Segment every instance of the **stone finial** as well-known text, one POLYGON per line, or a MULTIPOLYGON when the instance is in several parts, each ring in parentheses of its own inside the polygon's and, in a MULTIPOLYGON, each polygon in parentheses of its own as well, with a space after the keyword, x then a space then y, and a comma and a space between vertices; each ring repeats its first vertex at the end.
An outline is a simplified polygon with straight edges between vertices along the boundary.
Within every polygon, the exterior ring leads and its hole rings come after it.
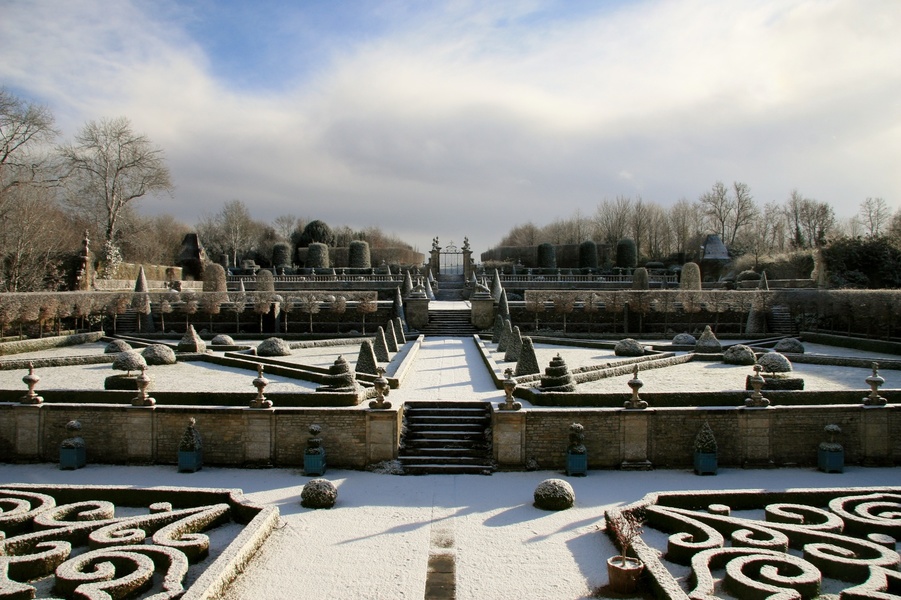
POLYGON ((41 378, 34 372, 34 367, 33 362, 29 362, 29 372, 21 379, 28 387, 28 391, 24 396, 20 397, 20 403, 25 404, 40 404, 43 402, 43 398, 33 391, 41 378))
POLYGON ((746 407, 759 408, 770 406, 770 401, 761 394, 761 389, 766 383, 761 374, 762 368, 760 364, 753 365, 754 375, 749 378, 749 382, 753 390, 751 394, 745 401, 746 407))
POLYGON ((384 368, 378 366, 378 376, 373 382, 375 391, 377 395, 376 399, 369 403, 369 407, 372 409, 387 409, 392 407, 391 403, 384 398, 390 391, 389 381, 384 376, 386 372, 384 368))
POLYGON ((257 388, 257 396, 250 402, 250 408, 263 409, 267 409, 272 407, 273 403, 264 396, 264 388, 271 382, 263 376, 263 364, 257 364, 258 377, 254 379, 252 383, 257 388))
POLYGON ((883 406, 887 404, 887 399, 879 395, 878 391, 879 387, 885 383, 885 379, 878 374, 878 362, 874 362, 871 364, 872 370, 872 375, 868 376, 865 381, 870 386, 871 390, 869 395, 863 399, 863 404, 869 406, 883 406))
POLYGON ((515 401, 513 395, 518 383, 514 376, 514 372, 512 368, 508 368, 504 370, 505 378, 502 383, 505 394, 505 401, 497 407, 500 410, 518 410, 522 407, 521 403, 515 401))
POLYGON ((625 402, 624 408, 629 409, 643 409, 647 408, 648 404, 646 401, 640 399, 639 394, 639 389, 644 385, 642 380, 638 379, 639 368, 637 364, 633 367, 633 378, 627 382, 628 385, 632 391, 632 395, 630 399, 625 402))
POLYGON ((155 399, 149 396, 147 392, 148 389, 152 383, 152 379, 147 373, 147 364, 141 366, 141 374, 136 378, 136 382, 138 389, 138 395, 132 399, 132 406, 151 406, 155 405, 155 399))

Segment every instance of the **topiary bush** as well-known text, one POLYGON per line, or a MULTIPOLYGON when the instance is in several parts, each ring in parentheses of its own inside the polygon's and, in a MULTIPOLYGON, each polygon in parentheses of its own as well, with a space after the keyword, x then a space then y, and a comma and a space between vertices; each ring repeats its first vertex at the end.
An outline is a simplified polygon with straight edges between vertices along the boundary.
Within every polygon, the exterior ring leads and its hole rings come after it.
POLYGON ((538 244, 537 251, 537 260, 538 268, 543 269, 557 269, 556 254, 556 250, 553 244, 547 243, 538 244))
POLYGON ((672 338, 672 344, 676 345, 693 346, 695 345, 697 341, 695 337, 688 333, 680 333, 672 338))
POLYGON ((776 343, 774 347, 775 351, 780 353, 803 354, 805 350, 801 341, 796 338, 785 338, 776 343))
POLYGON ((637 341, 631 338, 626 338, 616 343, 614 347, 614 352, 616 356, 623 356, 632 357, 643 356, 645 352, 643 346, 637 341))
POLYGON ((371 268, 371 259, 370 248, 368 242, 360 240, 355 240, 350 242, 348 249, 348 266, 351 268, 371 268))
POLYGON ((130 376, 132 371, 141 371, 143 367, 147 366, 145 359, 138 353, 135 351, 128 351, 119 353, 112 364, 112 368, 115 370, 126 371, 126 374, 130 376))
POLYGON ((213 345, 228 346, 235 346, 235 341, 231 336, 224 334, 218 334, 209 342, 213 345))
POLYGON ((589 269, 594 270, 598 268, 599 264, 597 245, 593 240, 584 240, 579 247, 579 267, 583 269, 589 269))
POLYGON ((649 277, 647 269, 643 267, 639 267, 634 270, 632 276, 632 290, 649 290, 649 277))
POLYGON ((756 357, 754 351, 748 346, 740 344, 736 344, 723 351, 723 360, 725 364, 740 365, 753 365, 756 361, 756 357))
POLYGON ((176 352, 170 347, 163 344, 153 344, 146 347, 141 353, 147 365, 170 365, 176 363, 176 352))
POLYGON ((693 262, 688 262, 683 265, 679 285, 680 289, 687 290, 696 290, 698 291, 702 289, 702 284, 700 268, 698 264, 693 262))
POLYGON ((760 357, 757 361, 765 372, 772 374, 791 372, 793 369, 790 361, 783 355, 777 352, 767 352, 760 357))
POLYGON ((707 325, 695 345, 695 352, 700 353, 708 353, 713 354, 722 352, 722 347, 709 325, 707 325))
POLYGON ((260 343, 257 347, 257 355, 260 356, 270 357, 277 356, 289 356, 292 352, 290 346, 286 341, 280 338, 272 337, 260 343))
POLYGON ((313 242, 308 247, 305 267, 314 269, 321 268, 329 268, 330 266, 328 248, 324 243, 313 242))
POLYGON ((337 501, 338 491, 335 485, 330 481, 323 479, 314 479, 309 481, 305 484, 301 493, 301 505, 307 508, 332 508, 337 501))
POLYGON ((272 265, 277 268, 287 268, 291 266, 291 255, 292 253, 290 245, 284 242, 279 242, 274 244, 272 250, 272 265))
POLYGON ((548 479, 541 482, 536 488, 534 492, 534 506, 541 509, 555 511, 564 510, 572 507, 575 501, 575 493, 572 487, 567 481, 560 479, 548 479))
POLYGON ((636 267, 638 261, 637 248, 634 240, 627 238, 623 238, 617 242, 616 249, 616 267, 627 269, 636 267))
POLYGON ((103 353, 109 354, 127 352, 132 350, 132 346, 123 340, 119 339, 115 339, 106 345, 103 353))
POLYGON ((759 281, 761 278, 761 274, 755 271, 751 270, 745 270, 738 274, 737 279, 738 282, 747 281, 759 281))

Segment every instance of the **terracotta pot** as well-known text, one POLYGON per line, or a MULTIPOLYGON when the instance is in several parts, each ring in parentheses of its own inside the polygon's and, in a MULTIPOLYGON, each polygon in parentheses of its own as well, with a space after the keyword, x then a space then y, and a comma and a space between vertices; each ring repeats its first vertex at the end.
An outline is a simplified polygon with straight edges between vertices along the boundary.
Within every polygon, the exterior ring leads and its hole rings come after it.
POLYGON ((639 580, 644 568, 644 564, 639 559, 627 557, 624 565, 622 556, 615 556, 607 559, 607 565, 609 584, 609 588, 613 591, 618 593, 627 594, 633 593, 637 591, 639 580))

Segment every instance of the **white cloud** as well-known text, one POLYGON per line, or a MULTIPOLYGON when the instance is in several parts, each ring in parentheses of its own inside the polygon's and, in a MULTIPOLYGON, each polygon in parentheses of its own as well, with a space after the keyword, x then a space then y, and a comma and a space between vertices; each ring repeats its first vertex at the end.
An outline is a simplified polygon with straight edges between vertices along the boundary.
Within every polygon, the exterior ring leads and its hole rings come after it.
POLYGON ((897 207, 901 194, 894 163, 901 152, 901 75, 895 66, 901 62, 901 5, 892 0, 752 1, 722 3, 682 0, 630 2, 592 14, 566 15, 567 4, 451 4, 430 9, 371 4, 374 18, 391 25, 343 47, 328 44, 328 31, 307 31, 302 39, 283 38, 286 68, 281 85, 258 92, 225 80, 184 24, 203 15, 174 3, 14 2, 5 6, 0 32, 0 81, 49 104, 70 136, 84 120, 123 114, 165 149, 178 187, 175 200, 143 207, 170 212, 191 223, 233 197, 245 200, 263 220, 288 212, 359 227, 372 224, 407 235, 423 250, 435 235, 458 239, 467 234, 479 252, 518 222, 543 223, 581 210, 589 214, 602 198, 631 193, 662 204, 695 197, 718 179, 747 181, 760 201, 783 200, 793 188, 852 212, 865 196, 881 196, 897 207), (333 53, 316 65, 292 72, 304 44, 324 45, 310 55, 333 53))

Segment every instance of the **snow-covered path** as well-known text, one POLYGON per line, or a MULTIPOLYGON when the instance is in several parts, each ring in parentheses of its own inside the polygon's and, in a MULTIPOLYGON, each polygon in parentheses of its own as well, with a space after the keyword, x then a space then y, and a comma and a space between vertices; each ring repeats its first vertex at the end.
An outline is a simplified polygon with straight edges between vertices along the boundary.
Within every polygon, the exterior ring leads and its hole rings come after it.
POLYGON ((503 401, 504 394, 501 390, 497 390, 489 373, 483 362, 475 341, 470 337, 426 337, 423 342, 412 368, 412 371, 399 390, 391 392, 391 401, 457 400, 480 401, 503 401))

